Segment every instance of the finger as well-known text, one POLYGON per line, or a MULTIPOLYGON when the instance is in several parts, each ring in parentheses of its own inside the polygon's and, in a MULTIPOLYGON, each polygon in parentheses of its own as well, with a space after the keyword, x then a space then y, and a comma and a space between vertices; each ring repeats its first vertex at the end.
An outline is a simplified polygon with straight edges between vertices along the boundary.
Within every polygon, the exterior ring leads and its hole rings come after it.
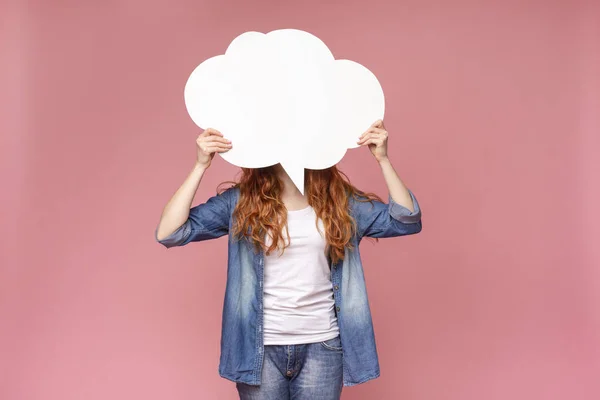
POLYGON ((231 148, 233 144, 227 143, 214 142, 212 143, 205 144, 209 147, 226 148, 231 148))
POLYGON ((225 146, 214 146, 210 148, 211 152, 211 154, 214 153, 223 153, 228 151, 231 150, 231 147, 225 146))
POLYGON ((376 137, 374 133, 373 135, 372 133, 364 137, 356 143, 360 144, 364 144, 367 140, 373 139, 372 138, 376 137))
POLYGON ((217 130, 212 128, 207 128, 201 135, 205 137, 213 135, 223 137, 223 134, 217 130))
POLYGON ((218 144, 214 143, 216 144, 208 145, 205 147, 208 149, 230 149, 233 147, 230 145, 218 144))
POLYGON ((387 132, 384 128, 380 128, 374 127, 372 126, 359 137, 360 139, 364 137, 368 134, 372 132, 383 133, 387 134, 387 132))
POLYGON ((371 126, 372 127, 380 128, 383 127, 383 120, 379 119, 378 120, 374 122, 371 126))
POLYGON ((197 140, 197 144, 199 147, 203 149, 208 147, 221 146, 231 146, 232 144, 231 142, 226 140, 219 137, 213 136, 215 137, 205 138, 201 138, 197 140))
POLYGON ((383 140, 382 139, 372 138, 366 141, 367 142, 362 143, 363 146, 373 144, 377 146, 378 147, 382 145, 383 144, 383 140))
POLYGON ((230 144, 231 142, 230 140, 222 137, 215 136, 211 136, 209 137, 200 139, 202 140, 200 141, 207 144, 211 143, 215 143, 230 144))
POLYGON ((210 143, 210 142, 202 142, 198 144, 198 146, 203 152, 207 153, 211 152, 211 149, 220 148, 224 148, 229 149, 233 146, 230 144, 226 144, 215 142, 210 143))
POLYGON ((380 139, 385 139, 385 136, 382 134, 374 132, 369 132, 368 134, 357 142, 359 144, 364 144, 367 140, 375 138, 380 139))
POLYGON ((207 154, 211 154, 216 152, 220 152, 219 153, 227 151, 231 149, 231 147, 225 146, 208 146, 205 151, 207 154))
POLYGON ((212 129, 210 131, 210 136, 216 136, 223 137, 224 135, 219 131, 212 129))
POLYGON ((373 127, 371 125, 371 127, 362 133, 359 138, 363 138, 367 135, 373 131, 373 127))
POLYGON ((371 128, 370 128, 362 134, 359 138, 359 140, 363 140, 373 134, 373 132, 371 128))
POLYGON ((371 132, 375 132, 380 134, 387 135, 387 131, 385 129, 381 128, 371 128, 370 130, 371 132))

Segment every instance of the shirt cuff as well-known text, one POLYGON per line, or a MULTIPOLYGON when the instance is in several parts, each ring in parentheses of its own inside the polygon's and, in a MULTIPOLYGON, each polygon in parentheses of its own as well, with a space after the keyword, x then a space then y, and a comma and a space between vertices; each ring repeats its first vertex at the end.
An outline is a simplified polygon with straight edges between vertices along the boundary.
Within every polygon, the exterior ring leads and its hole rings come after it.
POLYGON ((173 247, 179 245, 184 242, 187 237, 189 236, 191 229, 190 225, 188 220, 176 230, 168 236, 160 240, 159 240, 157 236, 158 226, 156 227, 155 232, 155 240, 159 243, 163 244, 166 248, 173 247))
POLYGON ((389 194, 389 212, 392 217, 393 218, 403 223, 407 223, 407 224, 420 222, 421 218, 421 211, 417 200, 413 193, 409 190, 408 190, 412 200, 414 209, 414 212, 412 212, 407 208, 400 204, 395 202, 389 194))

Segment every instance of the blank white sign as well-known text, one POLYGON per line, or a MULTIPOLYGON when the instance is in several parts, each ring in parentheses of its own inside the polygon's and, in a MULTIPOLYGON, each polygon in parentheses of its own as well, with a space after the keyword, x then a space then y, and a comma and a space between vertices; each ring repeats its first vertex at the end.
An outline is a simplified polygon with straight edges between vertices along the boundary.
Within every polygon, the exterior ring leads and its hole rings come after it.
POLYGON ((193 70, 186 84, 184 94, 186 107, 193 121, 201 128, 213 128, 222 132, 224 136, 232 141, 232 149, 221 156, 238 167, 259 168, 281 163, 300 191, 304 192, 304 169, 325 169, 338 163, 349 148, 356 148, 358 137, 376 120, 383 119, 385 106, 383 90, 376 77, 364 66, 349 60, 335 60, 330 50, 319 38, 307 32, 293 29, 283 29, 266 33, 246 32, 234 39, 223 54, 208 59, 193 70))

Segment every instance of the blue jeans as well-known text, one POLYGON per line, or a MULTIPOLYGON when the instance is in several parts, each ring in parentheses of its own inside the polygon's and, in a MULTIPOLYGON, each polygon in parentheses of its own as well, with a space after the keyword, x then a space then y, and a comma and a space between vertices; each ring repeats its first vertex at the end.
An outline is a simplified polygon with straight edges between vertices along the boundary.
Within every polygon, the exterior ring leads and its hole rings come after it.
POLYGON ((342 350, 340 336, 336 337, 322 342, 292 345, 265 345, 264 361, 262 371, 261 385, 257 386, 243 383, 235 383, 241 400, 339 400, 343 386, 342 375, 342 350))

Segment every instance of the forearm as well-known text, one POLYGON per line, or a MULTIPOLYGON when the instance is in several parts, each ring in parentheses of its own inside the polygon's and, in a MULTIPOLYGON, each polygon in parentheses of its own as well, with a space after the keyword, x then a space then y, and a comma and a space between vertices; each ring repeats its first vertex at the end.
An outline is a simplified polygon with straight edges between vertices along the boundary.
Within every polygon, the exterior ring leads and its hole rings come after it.
POLYGON ((203 176, 207 168, 196 164, 185 180, 166 205, 163 210, 157 230, 157 238, 160 240, 168 236, 180 227, 188 218, 190 209, 196 192, 203 176))
POLYGON ((412 212, 414 212, 414 205, 409 191, 396 172, 389 159, 387 157, 379 162, 380 166, 390 195, 395 202, 407 208, 412 212))

